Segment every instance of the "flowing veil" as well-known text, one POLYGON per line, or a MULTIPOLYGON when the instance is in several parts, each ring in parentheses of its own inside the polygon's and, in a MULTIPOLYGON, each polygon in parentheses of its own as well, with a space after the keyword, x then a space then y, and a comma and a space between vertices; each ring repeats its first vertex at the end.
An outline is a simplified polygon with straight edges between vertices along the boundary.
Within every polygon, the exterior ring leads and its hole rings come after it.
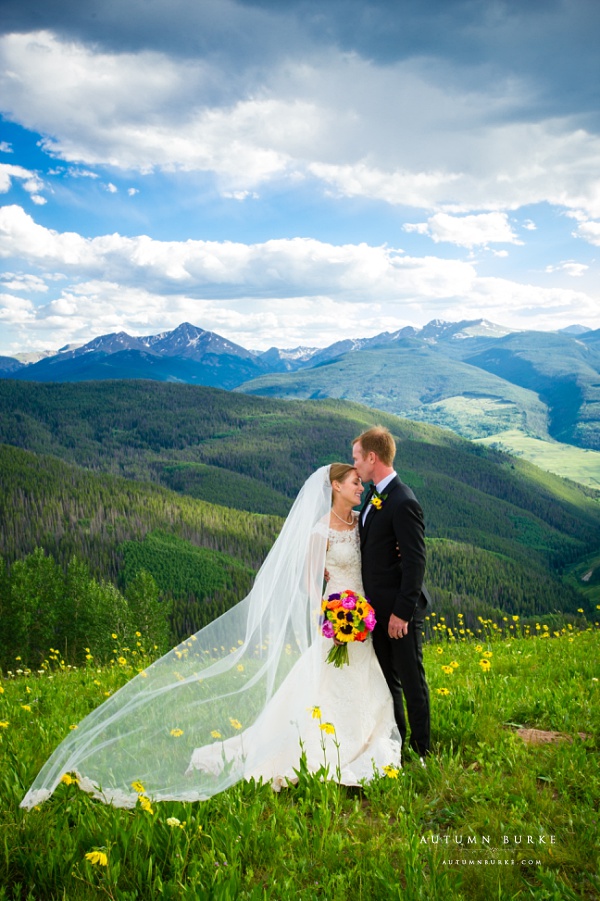
POLYGON ((294 667, 302 666, 302 678, 293 682, 302 688, 285 702, 289 727, 317 697, 319 656, 310 652, 317 637, 331 500, 329 465, 310 475, 297 497, 277 539, 259 571, 249 594, 237 605, 148 667, 91 713, 62 742, 43 767, 20 805, 28 809, 48 799, 65 773, 76 773, 80 787, 106 803, 127 807, 135 806, 138 796, 131 783, 142 782, 147 796, 154 800, 203 800, 231 786, 246 775, 248 754, 256 770, 277 744, 279 729, 263 734, 260 718, 275 693, 287 690, 284 682, 294 667), (196 749, 207 750, 222 763, 210 771, 189 767, 196 749), (228 755, 225 747, 237 738, 244 754, 228 755))

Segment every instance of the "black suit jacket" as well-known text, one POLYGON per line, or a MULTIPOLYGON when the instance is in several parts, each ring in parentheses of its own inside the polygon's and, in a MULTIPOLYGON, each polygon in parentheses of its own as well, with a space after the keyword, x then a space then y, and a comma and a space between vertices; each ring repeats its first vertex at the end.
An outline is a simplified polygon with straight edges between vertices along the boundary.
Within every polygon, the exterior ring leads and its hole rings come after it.
POLYGON ((362 577, 366 595, 376 611, 378 621, 385 627, 392 613, 406 621, 411 621, 417 608, 423 609, 431 599, 423 585, 426 557, 423 512, 411 489, 396 476, 382 492, 387 496, 380 509, 374 508, 368 513, 364 527, 362 510, 359 521, 361 543, 362 577))

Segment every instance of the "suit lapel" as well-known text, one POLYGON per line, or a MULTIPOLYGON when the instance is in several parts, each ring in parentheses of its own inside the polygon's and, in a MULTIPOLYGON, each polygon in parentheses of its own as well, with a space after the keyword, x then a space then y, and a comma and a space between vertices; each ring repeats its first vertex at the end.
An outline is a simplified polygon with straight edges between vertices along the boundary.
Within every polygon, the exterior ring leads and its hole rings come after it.
MULTIPOLYGON (((374 492, 374 487, 373 485, 361 510, 359 524, 361 544, 361 550, 364 545, 370 528, 375 518, 381 511, 375 509, 367 514, 364 526, 362 523, 363 513, 371 498, 374 492)), ((382 493, 387 495, 384 505, 381 509, 383 510, 391 495, 398 487, 401 483, 397 475, 386 487, 382 493)))

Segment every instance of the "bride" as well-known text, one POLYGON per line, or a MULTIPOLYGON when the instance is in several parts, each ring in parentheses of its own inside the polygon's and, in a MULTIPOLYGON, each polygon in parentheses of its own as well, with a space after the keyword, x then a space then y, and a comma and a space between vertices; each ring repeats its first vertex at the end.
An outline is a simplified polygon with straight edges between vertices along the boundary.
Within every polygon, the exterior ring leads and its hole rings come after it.
POLYGON ((325 571, 328 575, 325 594, 351 589, 363 595, 357 515, 354 511, 363 487, 354 467, 336 463, 317 470, 304 484, 274 545, 261 568, 248 597, 146 669, 85 718, 54 751, 20 804, 28 809, 48 799, 66 773, 77 778, 80 787, 106 803, 133 808, 140 793, 153 800, 203 800, 245 778, 269 781, 276 790, 296 780, 302 754, 310 772, 320 771, 346 785, 357 785, 389 765, 400 766, 400 743, 389 690, 370 641, 349 644, 349 665, 338 668, 325 662, 332 642, 321 635, 319 619, 325 571))

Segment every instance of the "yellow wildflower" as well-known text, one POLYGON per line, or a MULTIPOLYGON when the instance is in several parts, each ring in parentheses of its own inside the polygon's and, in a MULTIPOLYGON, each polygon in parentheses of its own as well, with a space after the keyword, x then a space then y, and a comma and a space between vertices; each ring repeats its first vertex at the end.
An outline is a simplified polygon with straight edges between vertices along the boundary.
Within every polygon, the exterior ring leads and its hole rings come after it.
POLYGON ((440 646, 439 645, 436 649, 437 653, 439 654, 443 654, 443 648, 440 646))
POLYGON ((491 666, 489 659, 485 658, 482 658, 479 662, 480 667, 485 671, 489 670, 491 666))
POLYGON ((93 851, 85 854, 85 858, 90 861, 90 863, 94 865, 107 866, 108 864, 108 858, 105 852, 98 851, 93 851))
POLYGON ((328 734, 335 734, 335 728, 332 723, 328 722, 320 724, 320 729, 328 734))
POLYGON ((70 728, 71 731, 78 729, 78 725, 76 724, 71 724, 69 728, 70 728))
POLYGON ((220 732, 216 730, 212 730, 210 734, 212 738, 218 739, 222 738, 222 736, 220 732))
POLYGON ((179 728, 175 728, 170 731, 171 735, 175 737, 179 737, 184 734, 183 730, 179 728))
POLYGON ((454 669, 459 667, 459 663, 455 661, 451 661, 450 666, 454 669))
POLYGON ((21 704, 22 709, 23 709, 28 712, 31 712, 31 708, 30 705, 23 704, 22 706, 21 704))
POLYGON ((153 815, 154 811, 151 805, 150 799, 140 794, 139 799, 140 805, 144 811, 149 813, 149 814, 153 815))
POLYGON ((0 694, 3 694, 5 691, 3 687, 1 685, 0 687, 0 694))
POLYGON ((127 659, 121 656, 118 659, 118 663, 123 666, 127 664, 127 659))
POLYGON ((9 725, 9 721, 0 721, 0 728, 8 728, 9 725))
POLYGON ((136 793, 142 793, 142 795, 145 791, 145 788, 141 781, 135 780, 131 785, 132 789, 133 788, 136 793))
POLYGON ((242 725, 238 720, 234 718, 230 718, 230 721, 229 719, 231 725, 234 729, 238 730, 242 729, 242 725))
POLYGON ((111 637, 114 639, 118 639, 116 638, 118 637, 116 633, 111 633, 111 637))
POLYGON ((236 666, 238 672, 242 672, 244 671, 244 667, 242 664, 238 664, 237 667, 236 666))
POLYGON ((480 644, 479 644, 475 646, 475 650, 477 653, 481 653, 483 650, 483 646, 480 644))
POLYGON ((60 781, 66 785, 77 784, 77 780, 74 778, 68 773, 64 773, 62 776, 60 781))
POLYGON ((452 674, 454 671, 453 667, 449 665, 443 665, 442 668, 443 672, 447 674, 452 674))
POLYGON ((383 767, 383 771, 388 778, 397 779, 399 774, 399 770, 391 765, 387 765, 383 767))
POLYGON ((449 689, 445 687, 441 687, 436 689, 437 693, 441 695, 449 695, 450 693, 449 689))
POLYGON ((311 708, 311 712, 312 718, 317 719, 321 719, 322 714, 321 712, 321 708, 317 706, 315 706, 311 708))

